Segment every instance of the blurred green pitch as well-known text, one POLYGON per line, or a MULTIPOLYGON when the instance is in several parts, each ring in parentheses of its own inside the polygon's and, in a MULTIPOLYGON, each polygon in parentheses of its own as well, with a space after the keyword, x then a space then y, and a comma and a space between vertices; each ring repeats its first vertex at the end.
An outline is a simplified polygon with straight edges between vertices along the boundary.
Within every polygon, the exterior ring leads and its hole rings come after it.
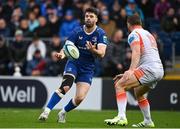
MULTIPOLYGON (((38 118, 42 110, 40 109, 20 109, 12 108, 8 109, 0 108, 0 128, 121 128, 118 126, 110 126, 106 125, 103 121, 108 118, 112 118, 116 115, 116 111, 112 110, 97 111, 75 110, 71 112, 68 113, 67 118, 67 122, 64 124, 60 124, 56 122, 58 110, 56 110, 52 111, 50 115, 48 120, 46 122, 42 122, 38 121, 38 118)), ((157 128, 180 128, 180 112, 170 111, 152 111, 152 117, 154 121, 157 128)), ((131 128, 132 123, 137 123, 141 121, 142 121, 142 116, 140 111, 136 110, 130 110, 132 111, 127 111, 127 116, 129 124, 126 128, 131 128)))

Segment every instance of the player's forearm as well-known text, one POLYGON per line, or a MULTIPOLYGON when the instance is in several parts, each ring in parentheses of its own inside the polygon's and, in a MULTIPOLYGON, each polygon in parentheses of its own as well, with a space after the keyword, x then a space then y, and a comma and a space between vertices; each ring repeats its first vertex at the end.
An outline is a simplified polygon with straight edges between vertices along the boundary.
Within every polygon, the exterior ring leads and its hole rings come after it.
POLYGON ((86 46, 88 50, 97 56, 97 57, 102 58, 104 57, 106 49, 106 45, 98 44, 98 45, 97 49, 95 43, 93 46, 91 42, 87 41, 87 42, 86 46))
POLYGON ((95 49, 91 52, 100 58, 103 58, 105 54, 106 53, 101 50, 100 50, 95 49))
POLYGON ((135 51, 133 52, 132 53, 131 64, 129 69, 132 70, 136 69, 138 67, 140 59, 140 53, 135 51))

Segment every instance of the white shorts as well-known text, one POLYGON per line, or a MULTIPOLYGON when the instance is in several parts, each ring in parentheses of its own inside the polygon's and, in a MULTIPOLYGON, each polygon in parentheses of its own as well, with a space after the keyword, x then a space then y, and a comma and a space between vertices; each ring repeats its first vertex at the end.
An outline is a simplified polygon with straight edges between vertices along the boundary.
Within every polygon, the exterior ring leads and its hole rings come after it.
POLYGON ((158 81, 159 81, 163 78, 164 74, 164 70, 163 67, 159 67, 158 69, 158 67, 144 66, 146 65, 142 66, 144 65, 140 66, 134 71, 134 74, 140 83, 141 85, 148 86, 152 89, 156 87, 154 86, 156 86, 158 81))

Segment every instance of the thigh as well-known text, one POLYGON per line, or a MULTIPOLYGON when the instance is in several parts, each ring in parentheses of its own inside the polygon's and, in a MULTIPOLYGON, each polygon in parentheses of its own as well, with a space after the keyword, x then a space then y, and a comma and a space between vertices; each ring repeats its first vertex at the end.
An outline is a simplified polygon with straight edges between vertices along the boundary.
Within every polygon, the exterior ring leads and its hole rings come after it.
POLYGON ((87 84, 91 85, 93 76, 93 73, 94 75, 93 71, 83 71, 83 73, 80 69, 78 72, 78 75, 75 81, 76 83, 80 82, 89 83, 87 84))
POLYGON ((124 83, 123 78, 123 77, 118 81, 116 85, 119 86, 119 87, 125 89, 123 90, 128 90, 132 88, 134 88, 140 86, 141 86, 141 85, 138 80, 134 74, 133 73, 131 77, 130 75, 130 78, 126 81, 124 83))
POLYGON ((145 66, 141 66, 135 70, 134 73, 134 74, 141 84, 141 85, 146 86, 147 86, 152 89, 156 87, 154 86, 156 86, 158 81, 163 77, 163 71, 162 69, 158 69, 153 67, 145 66))
POLYGON ((75 63, 71 61, 68 61, 66 64, 63 75, 70 75, 74 77, 75 79, 77 75, 77 71, 78 69, 75 63))
POLYGON ((78 97, 82 98, 80 97, 84 98, 87 94, 89 90, 90 86, 90 84, 85 82, 77 82, 76 87, 76 97, 78 97))

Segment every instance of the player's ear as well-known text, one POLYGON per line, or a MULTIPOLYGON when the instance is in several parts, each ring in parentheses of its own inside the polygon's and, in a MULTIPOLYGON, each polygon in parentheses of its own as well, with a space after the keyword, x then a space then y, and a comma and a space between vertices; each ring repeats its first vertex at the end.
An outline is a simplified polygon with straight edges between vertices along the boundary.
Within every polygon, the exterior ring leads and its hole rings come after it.
POLYGON ((96 22, 98 22, 98 17, 96 17, 96 22))

